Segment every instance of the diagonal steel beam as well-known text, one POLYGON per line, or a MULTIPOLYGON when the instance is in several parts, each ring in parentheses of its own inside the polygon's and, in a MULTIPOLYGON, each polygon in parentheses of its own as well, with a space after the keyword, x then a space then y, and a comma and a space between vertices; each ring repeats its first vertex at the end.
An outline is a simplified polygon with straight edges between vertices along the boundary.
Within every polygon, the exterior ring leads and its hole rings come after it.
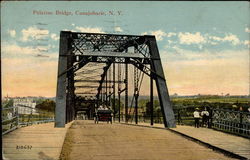
POLYGON ((106 74, 112 63, 113 62, 111 62, 107 63, 108 64, 104 67, 104 71, 102 75, 101 76, 100 85, 99 83, 98 92, 96 96, 98 100, 99 98, 99 97, 102 87, 102 85, 107 74, 106 74))
POLYGON ((151 66, 153 71, 159 76, 157 76, 153 77, 155 78, 158 94, 159 100, 160 100, 160 104, 163 115, 164 123, 165 127, 169 127, 171 128, 176 127, 174 114, 173 109, 171 104, 169 95, 167 87, 166 80, 160 77, 165 77, 164 74, 163 68, 161 63, 160 56, 157 45, 156 41, 155 36, 147 36, 150 53, 153 58, 151 62, 152 62, 151 66))

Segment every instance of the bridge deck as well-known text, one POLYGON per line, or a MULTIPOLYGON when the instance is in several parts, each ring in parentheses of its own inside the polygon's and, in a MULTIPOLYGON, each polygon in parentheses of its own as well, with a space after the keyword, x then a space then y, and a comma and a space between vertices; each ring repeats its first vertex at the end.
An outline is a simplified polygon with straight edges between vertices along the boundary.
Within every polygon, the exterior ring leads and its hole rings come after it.
POLYGON ((184 160, 219 159, 221 160, 226 159, 226 160, 233 159, 214 151, 213 150, 198 144, 168 130, 159 129, 118 124, 108 124, 104 122, 95 125, 93 121, 75 121, 68 131, 62 152, 63 154, 63 158, 71 160, 77 159, 88 160, 152 160, 184 160))
POLYGON ((59 159, 59 158, 64 141, 66 134, 68 128, 69 128, 70 124, 71 123, 67 124, 65 128, 54 128, 54 123, 48 123, 44 124, 41 124, 29 126, 21 128, 18 129, 3 136, 3 155, 4 159, 9 160, 36 160, 40 159, 45 160, 55 160, 59 159), (26 145, 26 149, 21 149, 22 145, 24 148, 26 145))
MULTIPOLYGON (((138 127, 129 125, 100 123, 95 125, 93 121, 75 121, 71 128, 68 130, 68 134, 64 144, 63 152, 63 157, 69 159, 94 159, 92 160, 107 159, 111 160, 114 159, 125 160, 134 159, 138 160, 143 159, 143 160, 164 159, 164 160, 171 159, 179 160, 186 159, 194 160, 205 159, 232 159, 212 150, 164 129, 156 129, 148 127, 138 127)), ((66 125, 66 128, 54 128, 54 123, 48 123, 46 124, 40 124, 21 128, 3 136, 3 152, 5 159, 16 160, 27 160, 40 159, 55 160, 59 158, 67 130, 70 124, 66 125), (32 149, 17 149, 17 146, 32 146, 32 149)), ((250 159, 250 140, 245 138, 231 135, 205 128, 197 128, 186 126, 177 126, 179 127, 173 130, 218 147, 235 153, 250 159)), ((163 128, 163 125, 156 124, 154 127, 163 128)))
MULTIPOLYGON (((187 126, 177 125, 177 128, 173 128, 170 130, 173 130, 177 132, 185 135, 192 138, 210 145, 235 154, 244 157, 248 159, 250 159, 250 139, 245 138, 225 133, 211 129, 205 128, 195 128, 191 126, 187 126)), ((160 128, 164 128, 164 124, 154 124, 154 127, 160 128)), ((139 125, 146 126, 150 126, 150 124, 148 123, 139 123, 139 125)))
POLYGON ((195 138, 199 140, 210 144, 217 147, 234 153, 243 157, 245 157, 248 159, 250 159, 250 139, 245 138, 229 134, 218 131, 212 129, 204 128, 196 128, 189 126, 178 126, 178 127, 174 129, 174 130, 189 136, 195 138))

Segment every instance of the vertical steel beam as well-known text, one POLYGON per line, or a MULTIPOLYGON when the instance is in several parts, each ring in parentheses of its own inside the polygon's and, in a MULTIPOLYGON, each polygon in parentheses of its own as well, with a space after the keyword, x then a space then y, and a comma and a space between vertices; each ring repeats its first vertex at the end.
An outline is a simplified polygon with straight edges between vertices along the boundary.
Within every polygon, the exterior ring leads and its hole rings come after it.
POLYGON ((136 94, 135 97, 135 123, 138 124, 138 94, 136 94))
POLYGON ((111 102, 111 86, 112 76, 111 71, 112 73, 112 69, 110 66, 109 72, 109 76, 108 80, 109 86, 108 84, 109 88, 108 86, 109 92, 109 96, 108 103, 111 110, 112 105, 111 102))
POLYGON ((125 67, 125 121, 127 124, 128 120, 128 65, 126 62, 125 67))
MULTIPOLYGON (((103 92, 101 87, 100 93, 101 99, 100 97, 101 101, 101 105, 103 101, 103 92)), ((99 106, 99 101, 97 107, 98 109, 99 106)))
POLYGON ((55 127, 65 127, 66 115, 66 78, 67 74, 62 74, 66 69, 67 71, 67 56, 70 52, 69 51, 69 44, 70 32, 68 32, 62 31, 60 34, 60 42, 59 55, 58 72, 57 91, 56 95, 56 99, 55 118, 55 127))
POLYGON ((121 98, 120 100, 121 90, 121 82, 120 84, 121 78, 121 64, 118 64, 118 82, 119 80, 118 87, 118 119, 120 123, 120 112, 121 114, 120 110, 121 110, 120 102, 121 98))
POLYGON ((115 107, 115 63, 113 63, 113 106, 114 116, 113 120, 115 121, 116 108, 115 107))
POLYGON ((118 94, 118 103, 119 101, 118 107, 119 111, 118 109, 119 114, 118 112, 119 116, 118 119, 120 123, 120 117, 121 119, 120 115, 121 117, 121 109, 120 102, 121 98, 120 100, 121 95, 120 90, 119 88, 118 91, 119 89, 118 94))
MULTIPOLYGON (((73 120, 74 114, 74 98, 75 100, 74 93, 74 88, 75 90, 74 83, 74 72, 72 71, 67 73, 68 80, 67 93, 67 102, 68 114, 68 118, 67 123, 73 120)), ((73 54, 72 56, 68 56, 68 68, 71 68, 73 65, 74 61, 73 54)))
POLYGON ((105 84, 105 88, 106 92, 105 99, 106 102, 105 103, 106 106, 108 106, 108 89, 107 84, 108 78, 107 80, 108 74, 108 69, 105 74, 106 74, 105 77, 106 81, 105 84))
POLYGON ((171 105, 170 99, 169 95, 165 78, 163 68, 161 62, 159 53, 156 41, 155 36, 145 36, 146 40, 147 40, 151 57, 152 65, 152 67, 155 73, 156 73, 155 78, 158 94, 159 99, 160 101, 161 109, 163 113, 163 118, 165 127, 167 127, 171 128, 176 127, 174 114, 173 109, 171 105))
MULTIPOLYGON (((154 108, 153 104, 154 106, 153 101, 154 101, 153 92, 153 75, 151 72, 150 81, 150 106, 151 120, 151 125, 153 125, 154 121, 153 123, 154 118, 153 117, 154 115, 153 111, 154 113, 154 108)), ((152 70, 152 67, 151 68, 152 70)))
POLYGON ((134 65, 134 90, 135 104, 135 123, 138 124, 138 102, 139 94, 138 83, 139 81, 138 70, 134 65))

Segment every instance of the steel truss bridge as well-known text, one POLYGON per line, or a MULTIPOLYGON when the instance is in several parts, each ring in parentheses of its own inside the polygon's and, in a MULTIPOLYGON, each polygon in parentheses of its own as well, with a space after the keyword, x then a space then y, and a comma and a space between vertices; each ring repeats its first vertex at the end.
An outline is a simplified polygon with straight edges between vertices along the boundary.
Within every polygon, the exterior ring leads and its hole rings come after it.
POLYGON ((153 82, 155 81, 159 99, 165 127, 175 127, 175 119, 172 107, 170 101, 166 82, 156 41, 155 36, 147 35, 142 36, 138 35, 128 35, 106 34, 72 32, 66 31, 61 31, 60 36, 59 62, 58 67, 58 72, 55 121, 55 127, 64 127, 66 123, 72 121, 76 116, 77 111, 81 111, 85 110, 93 113, 95 109, 100 105, 105 105, 111 107, 114 112, 114 117, 118 117, 120 122, 121 116, 121 94, 124 93, 125 98, 125 102, 124 106, 125 110, 125 121, 128 122, 129 118, 129 103, 128 96, 129 82, 128 77, 129 68, 133 70, 133 80, 134 94, 133 99, 134 107, 135 123, 138 123, 138 99, 143 76, 146 75, 150 77, 150 104, 151 124, 153 124, 153 82), (115 105, 116 96, 118 96, 118 109, 115 105), (88 107, 85 105, 89 103, 88 107), (82 104, 85 104, 84 108, 82 104))

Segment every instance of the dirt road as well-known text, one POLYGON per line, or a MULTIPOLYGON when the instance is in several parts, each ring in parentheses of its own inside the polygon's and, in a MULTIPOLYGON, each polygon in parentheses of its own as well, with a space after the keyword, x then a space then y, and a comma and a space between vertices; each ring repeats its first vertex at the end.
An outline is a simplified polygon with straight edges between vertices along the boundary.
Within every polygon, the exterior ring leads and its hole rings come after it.
POLYGON ((117 124, 112 124, 102 123, 96 124, 92 121, 87 121, 79 120, 74 122, 70 129, 68 130, 60 159, 73 160, 228 160, 232 159, 192 141, 186 139, 167 130, 158 129, 117 124))

